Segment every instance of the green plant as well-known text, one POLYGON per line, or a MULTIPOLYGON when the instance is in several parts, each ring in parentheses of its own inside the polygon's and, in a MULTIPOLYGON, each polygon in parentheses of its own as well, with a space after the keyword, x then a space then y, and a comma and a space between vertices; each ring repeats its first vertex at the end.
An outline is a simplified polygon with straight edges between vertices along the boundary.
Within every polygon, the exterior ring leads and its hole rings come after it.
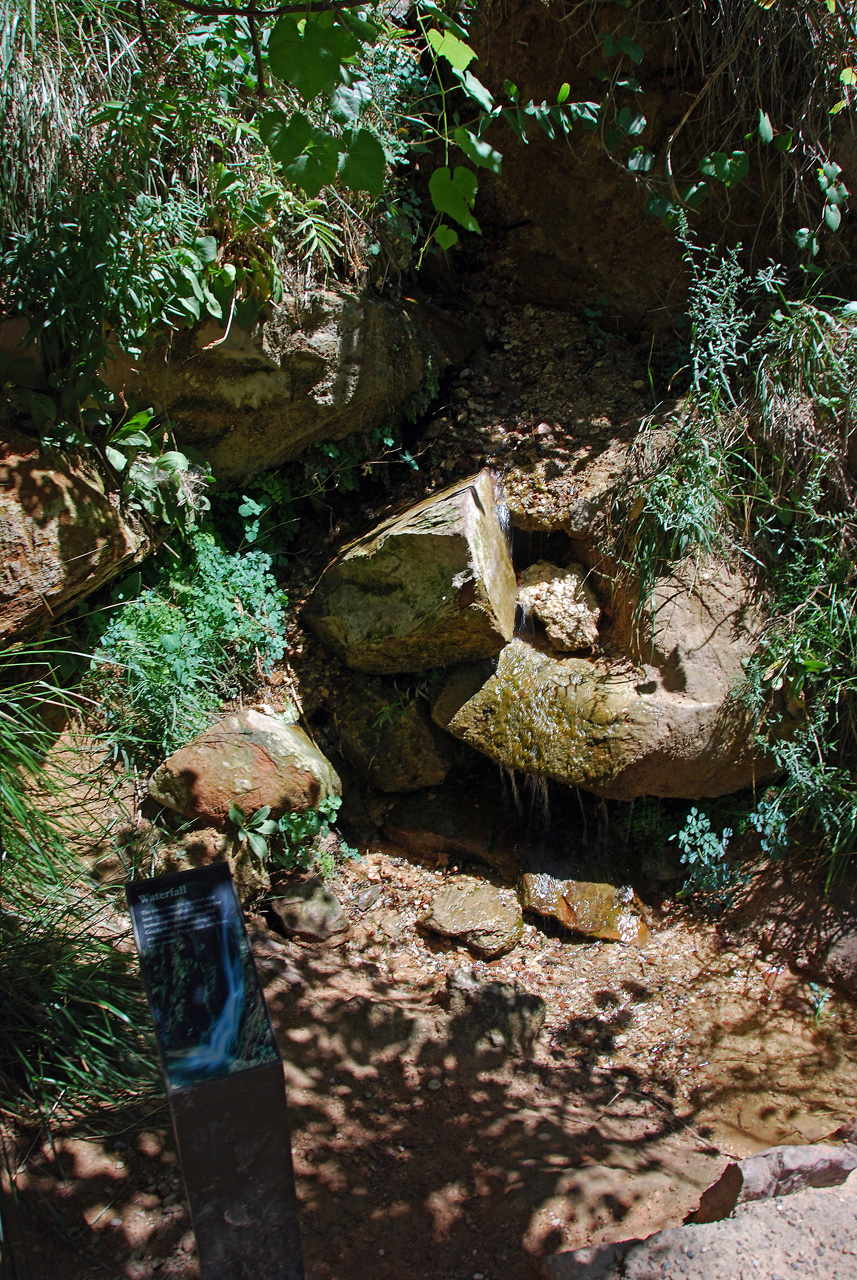
POLYGON ((266 805, 255 811, 250 817, 246 816, 242 808, 236 804, 231 804, 228 813, 229 819, 236 827, 239 840, 247 842, 257 859, 264 861, 268 857, 269 845, 269 838, 278 831, 278 823, 270 818, 271 806, 266 805))
POLYGON ((712 828, 708 815, 692 806, 682 828, 669 838, 677 841, 682 851, 681 863, 689 869, 682 893, 701 896, 713 907, 726 906, 731 903, 740 873, 727 856, 727 848, 734 831, 726 826, 718 836, 712 828))
POLYGON ((88 1104, 116 1105, 117 1101, 153 1085, 152 1056, 138 1029, 143 1024, 143 990, 119 943, 128 930, 117 925, 73 849, 77 800, 81 788, 91 785, 90 771, 74 761, 45 770, 45 760, 58 730, 51 726, 80 711, 81 697, 65 689, 69 660, 78 656, 45 643, 7 651, 0 666, 0 829, 2 833, 2 875, 0 879, 0 983, 5 994, 0 1019, 0 1074, 5 1106, 12 1115, 35 1110, 49 1127, 58 1115, 73 1114, 88 1104))
POLYGON ((285 653, 284 612, 285 596, 270 574, 270 557, 256 550, 240 555, 227 553, 209 532, 197 532, 188 539, 189 556, 176 570, 161 566, 157 585, 143 589, 117 606, 107 621, 97 619, 89 633, 95 649, 85 689, 99 703, 113 751, 127 760, 151 761, 183 744, 215 717, 222 701, 252 686, 285 653))
POLYGON ((237 804, 230 806, 229 817, 238 830, 239 839, 246 840, 256 857, 261 860, 270 859, 273 864, 286 870, 300 869, 315 869, 325 880, 334 874, 337 857, 354 858, 359 857, 357 851, 336 835, 336 854, 331 846, 331 825, 335 820, 342 803, 340 797, 332 795, 321 800, 317 808, 309 808, 301 812, 286 812, 276 821, 269 818, 270 806, 264 806, 248 818, 237 804))

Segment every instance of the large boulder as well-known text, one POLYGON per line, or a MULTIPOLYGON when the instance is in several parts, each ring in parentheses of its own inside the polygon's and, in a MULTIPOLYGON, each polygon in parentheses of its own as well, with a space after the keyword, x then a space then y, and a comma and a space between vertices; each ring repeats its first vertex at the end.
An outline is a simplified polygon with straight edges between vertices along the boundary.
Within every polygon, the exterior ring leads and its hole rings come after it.
POLYGON ((753 651, 764 621, 749 581, 725 565, 711 560, 700 566, 678 567, 673 577, 658 582, 649 610, 636 625, 630 600, 615 599, 609 649, 590 658, 557 658, 515 639, 501 653, 495 673, 474 694, 472 668, 466 681, 454 673, 432 707, 436 722, 500 764, 626 801, 642 794, 691 799, 727 794, 776 775, 776 767, 756 747, 752 719, 733 694, 743 674, 743 662, 753 651))
POLYGON ((122 356, 106 375, 111 388, 140 404, 155 404, 174 420, 179 441, 201 450, 221 484, 232 485, 289 460, 314 443, 383 424, 396 415, 421 384, 430 365, 444 362, 439 345, 417 315, 370 296, 359 295, 343 286, 335 290, 316 290, 269 305, 267 317, 248 332, 233 322, 226 333, 214 320, 159 343, 135 364, 122 356))
POLYGON ((504 510, 494 477, 486 470, 429 498, 349 546, 326 570, 304 609, 304 618, 334 655, 356 670, 375 674, 412 672, 471 661, 495 655, 513 635, 516 587, 503 519, 504 510))
POLYGON ((116 495, 107 495, 95 472, 71 465, 66 459, 42 453, 35 443, 7 429, 0 444, 0 643, 28 636, 50 626, 56 617, 69 610, 96 589, 144 557, 152 543, 142 522, 120 512, 116 495))
POLYGON ((237 804, 248 816, 263 806, 270 806, 274 819, 286 812, 305 812, 330 796, 340 794, 340 781, 330 763, 300 728, 281 717, 249 710, 228 716, 173 754, 158 768, 149 783, 149 795, 156 801, 190 819, 203 819, 217 826, 226 822, 231 804, 237 804))
POLYGON ((336 705, 335 722, 342 749, 363 780, 384 793, 410 792, 444 783, 451 765, 454 742, 432 722, 424 702, 417 697, 398 693, 395 687, 365 678, 357 678, 336 705))

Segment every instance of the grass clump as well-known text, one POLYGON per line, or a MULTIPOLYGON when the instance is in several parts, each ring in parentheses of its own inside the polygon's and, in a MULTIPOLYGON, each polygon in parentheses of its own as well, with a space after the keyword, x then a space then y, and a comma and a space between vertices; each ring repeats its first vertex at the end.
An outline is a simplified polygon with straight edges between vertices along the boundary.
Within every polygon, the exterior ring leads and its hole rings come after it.
POLYGON ((89 1105, 114 1105, 154 1081, 149 1056, 138 1028, 145 1024, 143 989, 120 944, 128 931, 114 920, 73 850, 61 813, 73 810, 75 789, 86 779, 72 768, 44 770, 45 759, 56 735, 50 725, 79 711, 79 699, 63 690, 61 674, 69 655, 43 645, 8 652, 0 667, 3 695, 0 705, 0 820, 2 824, 2 878, 0 882, 0 984, 4 993, 0 1022, 0 1086, 10 1115, 69 1115, 89 1105))
POLYGON ((753 573, 766 602, 768 622, 736 695, 754 714, 758 744, 782 767, 783 782, 764 797, 751 819, 769 853, 783 847, 791 831, 817 850, 831 878, 842 870, 857 845, 857 785, 852 768, 857 754, 857 484, 854 474, 854 411, 857 406, 857 349, 852 338, 855 305, 813 297, 787 299, 783 273, 773 266, 751 277, 742 270, 737 249, 722 259, 715 250, 701 251, 688 238, 686 226, 681 230, 691 274, 691 389, 680 412, 642 435, 636 476, 616 506, 626 528, 617 541, 617 557, 636 578, 640 612, 649 605, 655 581, 674 561, 715 552, 753 573))

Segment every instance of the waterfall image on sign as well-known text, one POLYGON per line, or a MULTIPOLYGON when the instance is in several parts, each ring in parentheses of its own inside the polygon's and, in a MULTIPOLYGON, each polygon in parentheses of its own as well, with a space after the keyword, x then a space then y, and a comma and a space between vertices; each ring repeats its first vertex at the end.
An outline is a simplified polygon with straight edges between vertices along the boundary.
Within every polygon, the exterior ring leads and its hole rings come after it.
MULTIPOLYGON (((213 931, 218 944, 217 968, 225 981, 226 993, 220 1011, 205 1038, 192 1048, 167 1050, 167 1062, 171 1083, 175 1086, 190 1084, 204 1078, 227 1074, 238 1054, 240 1034, 246 1002, 245 974, 241 956, 240 935, 231 917, 234 910, 229 885, 223 884, 212 890, 212 900, 217 905, 220 916, 219 926, 213 931)), ((198 990, 200 997, 208 994, 203 983, 198 990)))

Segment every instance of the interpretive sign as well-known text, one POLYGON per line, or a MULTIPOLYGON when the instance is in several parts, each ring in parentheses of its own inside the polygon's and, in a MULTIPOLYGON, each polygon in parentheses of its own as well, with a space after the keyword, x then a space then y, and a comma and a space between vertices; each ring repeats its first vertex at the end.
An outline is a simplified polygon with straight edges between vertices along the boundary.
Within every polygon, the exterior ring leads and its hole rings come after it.
POLYGON ((304 1280, 282 1065, 228 865, 216 865, 132 883, 126 887, 133 928, 163 1066, 204 1280, 304 1280))

